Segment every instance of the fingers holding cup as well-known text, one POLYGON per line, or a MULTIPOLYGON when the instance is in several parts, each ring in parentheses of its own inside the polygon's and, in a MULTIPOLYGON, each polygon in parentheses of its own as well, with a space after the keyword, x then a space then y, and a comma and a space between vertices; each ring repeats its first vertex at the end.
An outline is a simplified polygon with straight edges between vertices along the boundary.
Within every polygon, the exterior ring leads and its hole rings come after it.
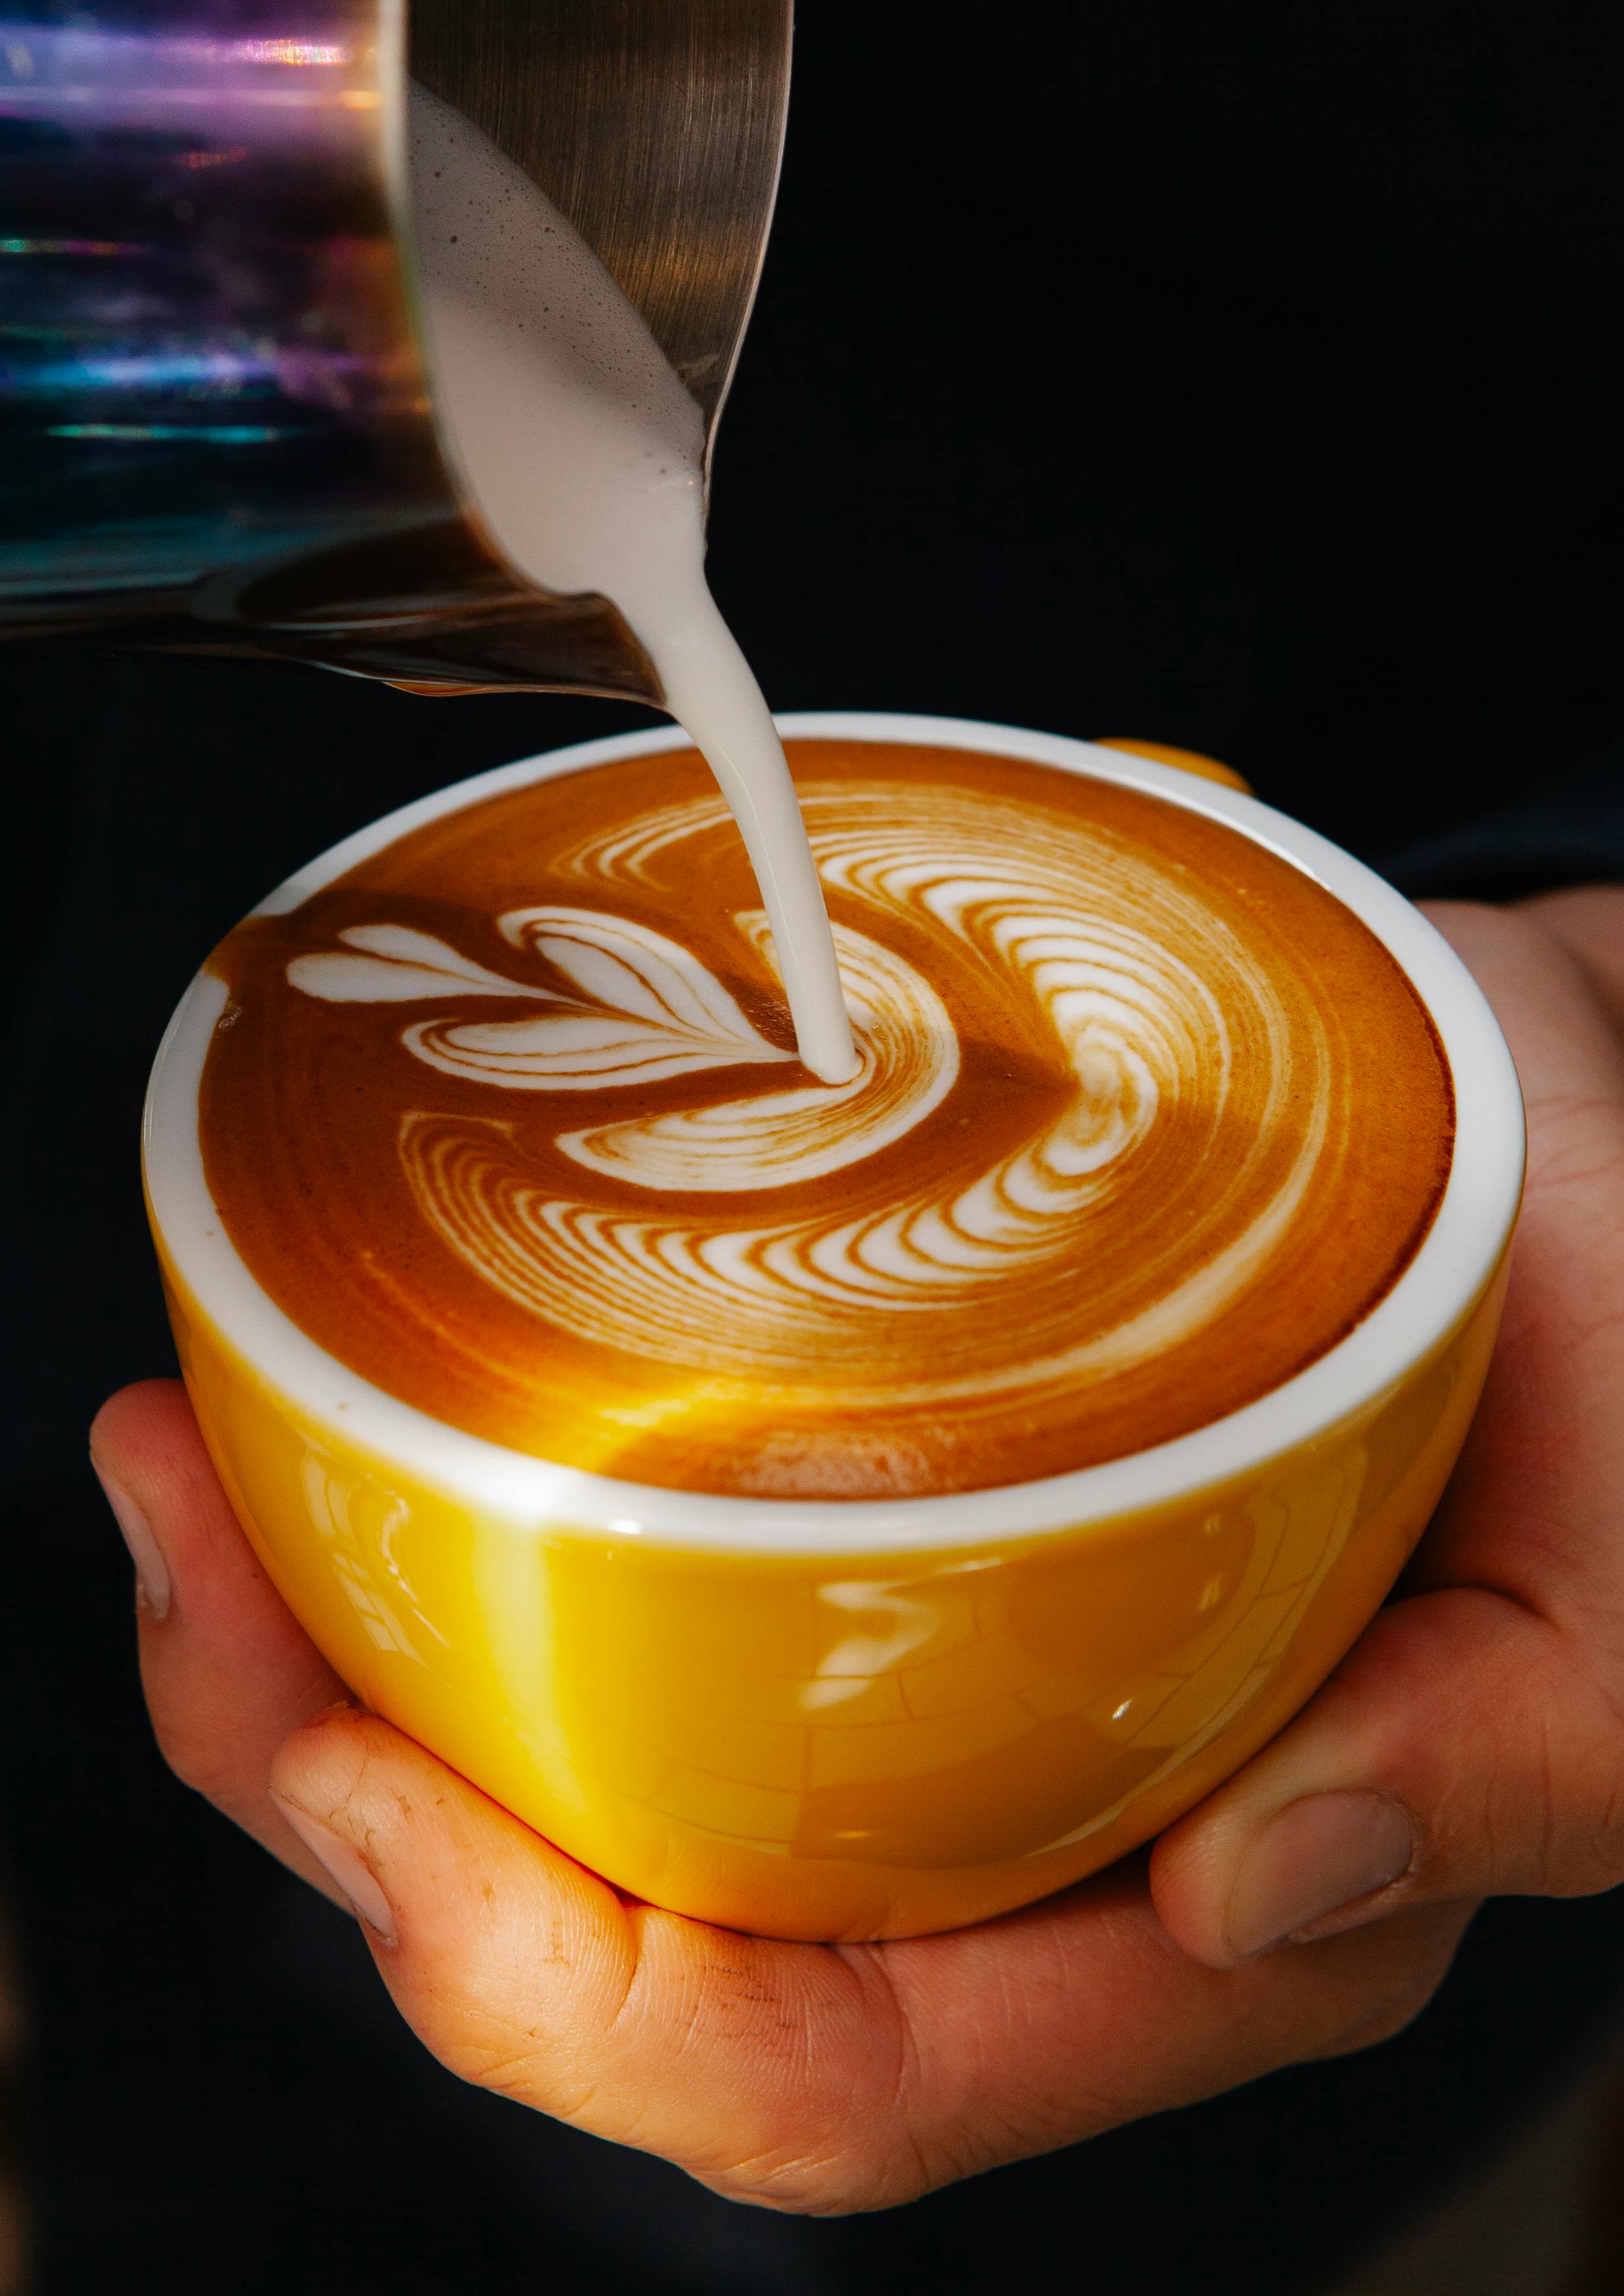
POLYGON ((1334 2054, 1390 2036, 1421 2008, 1446 1970, 1467 1909, 1423 1909, 1376 1936, 1333 1941, 1310 1966, 1277 1962, 1223 1974, 1199 1966, 1173 1947, 1152 1910, 1137 1863, 982 1928, 881 1946, 831 1947, 747 1937, 624 1898, 376 1717, 335 1712, 294 1734, 277 1759, 273 1786, 280 1804, 350 1897, 397 2005, 429 2049, 461 2076, 616 2141, 657 2152, 730 2197, 820 2215, 892 2205, 965 2175, 1063 2144, 1309 2056, 1334 2054))

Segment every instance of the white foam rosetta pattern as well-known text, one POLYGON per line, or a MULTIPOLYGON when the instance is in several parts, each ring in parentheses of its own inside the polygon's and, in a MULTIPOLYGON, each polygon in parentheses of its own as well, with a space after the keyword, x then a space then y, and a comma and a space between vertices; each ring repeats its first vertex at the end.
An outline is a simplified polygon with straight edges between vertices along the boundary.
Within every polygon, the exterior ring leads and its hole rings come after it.
MULTIPOLYGON (((862 1064, 851 1084, 739 1090, 739 1070, 793 1059, 762 1036, 727 988, 680 944, 608 908, 534 906, 497 920, 509 944, 545 958, 573 993, 494 972, 428 936, 390 923, 348 929, 344 949, 296 959, 289 978, 306 993, 329 999, 513 998, 529 1009, 505 1018, 423 1017, 406 1025, 401 1041, 428 1067, 494 1087, 490 1114, 410 1112, 399 1133, 404 1168, 425 1218, 473 1270, 513 1302, 589 1342, 686 1370, 706 1392, 775 1390, 791 1405, 930 1405, 1119 1372, 1197 1332, 1267 1268, 1328 1151, 1330 1046, 1312 998, 1291 996, 1181 873, 1102 828, 1082 832, 1020 801, 959 790, 813 784, 802 797, 823 882, 874 930, 836 929, 862 1064), (1036 1095, 1026 1136, 997 1140, 945 1113, 913 1158, 883 1158, 948 1102, 966 1057, 942 998, 895 943, 941 950, 937 978, 969 983, 965 1013, 1007 1016, 1058 1088, 1036 1095), (502 1103, 507 1094, 600 1090, 712 1071, 720 1093, 675 1111, 566 1129, 561 1104, 552 1145, 608 1186, 564 1193, 541 1172, 502 1103), (782 1204, 784 1190, 839 1175, 812 1203, 782 1204)), ((666 882, 686 841, 713 835, 727 816, 708 798, 659 810, 566 857, 574 876, 603 903, 666 882)), ((738 918, 741 970, 771 981, 771 936, 755 913, 738 918)))

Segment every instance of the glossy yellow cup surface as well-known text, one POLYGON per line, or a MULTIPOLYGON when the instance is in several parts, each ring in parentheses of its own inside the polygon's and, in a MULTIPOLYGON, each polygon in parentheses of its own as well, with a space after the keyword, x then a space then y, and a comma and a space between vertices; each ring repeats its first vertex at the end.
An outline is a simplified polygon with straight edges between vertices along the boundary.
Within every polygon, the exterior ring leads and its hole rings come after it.
MULTIPOLYGON (((1496 1139, 1478 1218, 1408 1322, 1392 1317, 1391 1362, 1342 1343, 1289 1440, 1253 1447, 1184 1439, 1191 1470, 1099 1471, 945 1505, 934 1536, 927 1501, 864 1510, 874 1537, 853 1536, 839 1503, 755 1510, 794 1527, 784 1540, 729 1529, 739 1502, 685 1503, 688 1521, 662 1528, 660 1496, 565 1474, 542 1507, 519 1461, 510 1490, 492 1447, 437 1427, 277 1333, 282 1320, 243 1271, 180 1185, 189 1089, 182 1013, 156 1072, 148 1136, 149 1193, 183 1366, 209 1448, 251 1540, 295 1614, 354 1692, 580 1861, 641 1897, 704 1919, 773 1935, 853 1939, 951 1928, 1038 1898, 1107 1864, 1187 1809, 1265 1742, 1326 1677, 1389 1591, 1437 1503, 1480 1397, 1499 1313, 1522 1144, 1496 1139), (1054 1519, 1032 1524, 1037 1491, 1054 1494, 1054 1519)), ((959 739, 939 720, 841 718, 885 738, 959 739)), ((1165 792, 1182 775, 1118 756, 1112 775, 1165 792)), ((1430 996, 1468 1115, 1457 1029, 1430 996)), ((1501 1075, 1484 1105, 1501 1127, 1514 1125, 1501 1075)), ((1208 810, 1267 809, 1207 790, 1208 810)), ((785 729, 833 731, 827 716, 785 729)))

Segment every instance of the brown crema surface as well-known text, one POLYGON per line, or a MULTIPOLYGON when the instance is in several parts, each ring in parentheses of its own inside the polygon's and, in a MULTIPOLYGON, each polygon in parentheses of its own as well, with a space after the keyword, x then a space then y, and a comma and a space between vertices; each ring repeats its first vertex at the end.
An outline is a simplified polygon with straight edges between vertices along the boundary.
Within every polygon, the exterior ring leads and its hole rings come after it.
POLYGON ((1024 1481, 1123 1456, 1192 1431, 1264 1395, 1322 1355, 1376 1305, 1410 1260, 1437 1210, 1453 1150, 1451 1081, 1431 1023, 1402 973, 1359 921, 1300 871, 1227 827, 1143 794, 1016 760, 911 746, 804 741, 789 744, 864 1061, 853 1085, 821 1086, 797 1063, 755 888, 735 830, 698 754, 680 751, 580 771, 477 803, 412 832, 286 914, 246 920, 210 961, 231 991, 204 1070, 200 1123, 207 1179, 235 1247, 266 1292, 308 1336, 377 1386, 446 1423, 535 1456, 667 1488, 780 1496, 914 1496, 1024 1481))

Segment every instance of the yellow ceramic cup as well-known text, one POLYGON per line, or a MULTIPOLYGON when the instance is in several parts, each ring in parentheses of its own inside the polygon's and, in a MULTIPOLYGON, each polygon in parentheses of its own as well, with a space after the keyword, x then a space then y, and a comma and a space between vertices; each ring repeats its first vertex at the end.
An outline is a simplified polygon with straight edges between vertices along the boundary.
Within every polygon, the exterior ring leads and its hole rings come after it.
MULTIPOLYGON (((463 1433, 379 1391, 314 1345, 264 1294, 235 1252, 207 1192, 197 1133, 198 1082, 224 988, 200 973, 176 1013, 154 1067, 144 1134, 148 1197, 184 1372, 210 1451, 252 1542, 294 1612, 354 1692, 576 1858, 635 1894, 706 1920, 783 1937, 863 1939, 953 1927, 1041 1897, 1108 1863, 1188 1809, 1279 1729, 1357 1638, 1414 1547, 1456 1460, 1485 1378, 1522 1177, 1522 1110, 1512 1062, 1484 999, 1446 945, 1404 899, 1343 852, 1245 795, 1149 758, 1022 731, 920 718, 820 712, 781 720, 786 734, 912 742, 1016 756, 1143 790, 1229 824, 1309 872, 1359 914, 1401 964, 1431 1013, 1452 1068, 1458 1119, 1454 1166, 1433 1226, 1403 1278, 1352 1333, 1293 1381, 1211 1426, 1140 1455, 1044 1480, 934 1499, 850 1504, 682 1495, 552 1465, 463 1433)), ((526 782, 686 744, 675 729, 583 745, 482 776, 395 815, 314 862, 264 905, 285 909, 422 821, 526 782)))

